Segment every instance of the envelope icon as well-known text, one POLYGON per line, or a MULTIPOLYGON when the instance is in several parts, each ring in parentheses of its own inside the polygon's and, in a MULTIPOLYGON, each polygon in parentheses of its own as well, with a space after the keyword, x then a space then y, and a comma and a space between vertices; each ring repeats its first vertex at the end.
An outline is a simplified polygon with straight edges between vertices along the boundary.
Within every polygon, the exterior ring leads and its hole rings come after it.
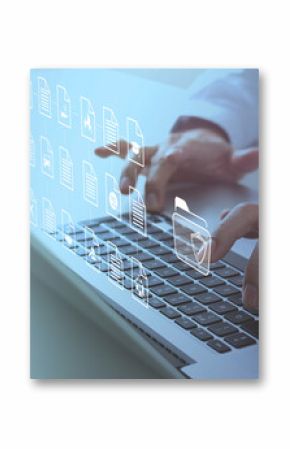
POLYGON ((177 257, 182 261, 204 275, 208 275, 210 271, 211 241, 211 236, 207 228, 207 224, 206 220, 190 211, 186 203, 183 199, 176 197, 175 200, 175 209, 172 218, 173 228, 174 246, 177 257))

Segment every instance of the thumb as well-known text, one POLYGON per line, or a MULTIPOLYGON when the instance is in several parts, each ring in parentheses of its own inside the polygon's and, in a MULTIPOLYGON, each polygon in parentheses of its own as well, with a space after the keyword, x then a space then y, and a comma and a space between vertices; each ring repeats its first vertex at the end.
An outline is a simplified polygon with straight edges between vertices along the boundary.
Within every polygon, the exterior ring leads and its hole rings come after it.
POLYGON ((257 147, 252 147, 254 148, 250 148, 242 150, 237 150, 233 153, 231 161, 231 165, 233 170, 237 177, 241 177, 247 173, 257 170, 259 165, 259 151, 257 147))

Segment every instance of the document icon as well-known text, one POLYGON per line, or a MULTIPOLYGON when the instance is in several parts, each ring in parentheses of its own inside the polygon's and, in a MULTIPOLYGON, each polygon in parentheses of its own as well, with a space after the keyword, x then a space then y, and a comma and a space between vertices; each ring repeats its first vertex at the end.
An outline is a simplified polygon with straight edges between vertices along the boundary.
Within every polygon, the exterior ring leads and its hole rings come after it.
POLYGON ((30 166, 35 167, 36 165, 36 152, 35 143, 33 138, 31 135, 30 140, 30 166))
POLYGON ((38 224, 37 200, 35 198, 34 193, 32 189, 30 189, 30 223, 35 226, 39 225, 38 224))
POLYGON ((89 162, 83 159, 82 166, 83 189, 83 196, 84 200, 90 203, 94 206, 98 207, 98 181, 93 165, 89 162))
POLYGON ((62 209, 61 212, 61 230, 63 234, 64 244, 64 245, 70 249, 74 249, 76 245, 76 229, 70 213, 64 209, 62 209))
POLYGON ((60 180, 60 184, 72 191, 74 190, 73 175, 73 163, 70 155, 69 150, 60 145, 59 150, 59 158, 60 180))
POLYGON ((52 234, 56 232, 56 215, 53 207, 51 201, 47 198, 43 197, 42 200, 42 224, 44 231, 50 234, 52 234))
POLYGON ((142 197, 142 196, 138 190, 130 186, 129 189, 129 206, 130 224, 133 229, 141 233, 145 236, 147 235, 147 229, 146 210, 146 206, 142 197))
POLYGON ((95 142, 96 137, 95 128, 96 130, 95 116, 95 112, 91 102, 88 98, 84 97, 81 97, 81 136, 93 142, 95 142))
POLYGON ((108 272, 109 280, 113 281, 114 285, 118 285, 122 290, 124 287, 124 266, 122 258, 117 246, 110 242, 108 242, 108 261, 109 267, 108 272))
POLYGON ((148 276, 142 264, 136 259, 132 257, 131 273, 131 277, 133 281, 133 285, 132 294, 133 298, 138 300, 141 304, 148 308, 149 304, 149 289, 148 276))
POLYGON ((47 137, 41 136, 40 138, 41 160, 42 173, 47 176, 51 178, 55 177, 54 176, 54 154, 50 143, 47 137))
POLYGON ((38 110, 40 114, 46 116, 47 118, 51 118, 51 92, 48 84, 46 79, 42 77, 38 77, 38 110))
POLYGON ((127 131, 127 140, 130 145, 128 157, 131 161, 140 166, 144 168, 145 164, 144 143, 144 137, 141 129, 137 121, 133 118, 127 117, 126 123, 127 131))
POLYGON ((121 220, 121 194, 118 183, 114 177, 114 176, 110 175, 110 173, 106 173, 106 212, 110 215, 118 220, 121 220))
POLYGON ((67 91, 66 88, 61 85, 57 85, 57 119, 60 124, 67 128, 71 128, 71 101, 67 91))
POLYGON ((105 147, 114 153, 118 154, 120 153, 119 144, 119 125, 113 110, 107 107, 103 107, 103 146, 105 147))
POLYGON ((175 201, 175 210, 172 216, 174 244, 176 254, 179 259, 205 276, 209 274, 210 268, 211 246, 211 236, 207 228, 207 223, 204 219, 190 211, 186 202, 182 199, 176 196, 175 201))

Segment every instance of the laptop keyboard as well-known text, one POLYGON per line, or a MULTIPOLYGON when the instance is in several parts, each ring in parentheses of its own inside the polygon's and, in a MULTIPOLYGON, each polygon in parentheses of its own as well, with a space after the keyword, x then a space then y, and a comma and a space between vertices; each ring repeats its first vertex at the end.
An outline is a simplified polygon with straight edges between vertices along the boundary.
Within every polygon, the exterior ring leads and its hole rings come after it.
POLYGON ((147 238, 131 228, 128 221, 128 215, 124 215, 121 221, 108 217, 101 220, 80 223, 74 233, 74 240, 65 242, 60 231, 56 233, 56 239, 65 244, 78 255, 94 265, 102 272, 108 272, 108 241, 117 246, 123 262, 124 272, 124 288, 132 289, 132 277, 134 273, 129 262, 131 256, 141 262, 148 278, 149 294, 149 306, 187 332, 192 336, 210 347, 219 354, 247 347, 257 343, 259 322, 256 316, 242 307, 242 296, 241 289, 243 281, 243 272, 223 260, 211 264, 211 271, 209 275, 205 276, 182 262, 175 254, 172 232, 163 230, 157 225, 168 218, 159 215, 147 214, 147 238), (101 261, 96 262, 89 257, 89 249, 92 244, 87 238, 84 229, 86 225, 90 227, 98 238, 100 243, 98 254, 101 261))

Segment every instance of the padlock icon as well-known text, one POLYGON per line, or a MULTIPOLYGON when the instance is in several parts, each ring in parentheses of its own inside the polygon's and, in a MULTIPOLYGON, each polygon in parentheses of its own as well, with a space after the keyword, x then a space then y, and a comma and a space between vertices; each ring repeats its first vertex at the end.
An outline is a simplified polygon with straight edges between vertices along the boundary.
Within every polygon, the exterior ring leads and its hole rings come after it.
POLYGON ((135 278, 134 285, 135 295, 143 301, 147 302, 148 300, 148 278, 146 273, 143 267, 139 267, 139 273, 137 277, 135 278))

